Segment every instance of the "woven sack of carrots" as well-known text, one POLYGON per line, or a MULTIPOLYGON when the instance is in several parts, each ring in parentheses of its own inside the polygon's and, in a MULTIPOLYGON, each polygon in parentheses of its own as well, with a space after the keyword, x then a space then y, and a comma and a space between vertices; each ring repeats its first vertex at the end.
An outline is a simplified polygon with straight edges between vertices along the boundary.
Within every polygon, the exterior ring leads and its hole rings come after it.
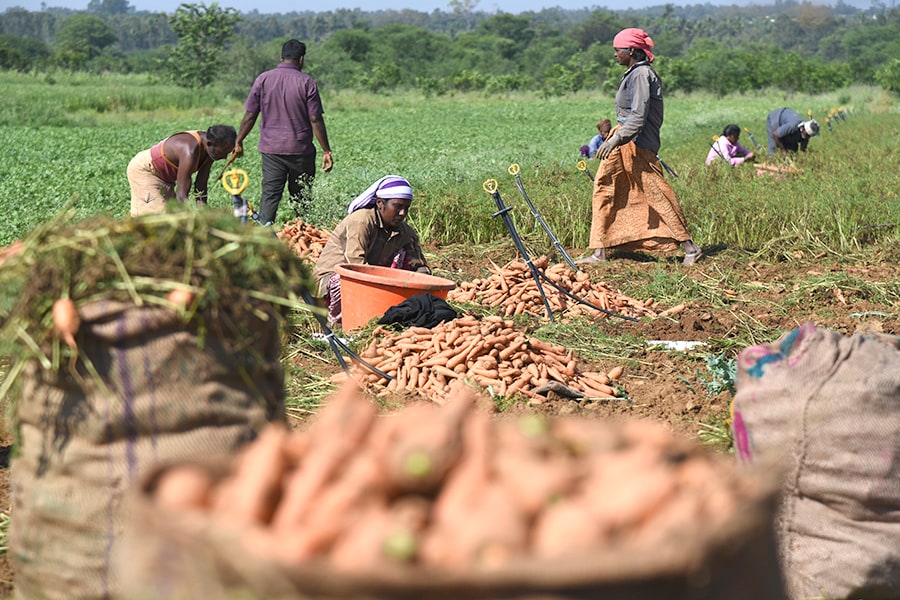
POLYGON ((846 335, 807 323, 772 342, 745 349, 739 354, 733 424, 736 454, 741 463, 754 466, 762 460, 779 463, 785 475, 776 532, 787 590, 791 598, 900 598, 900 337, 871 332, 846 335))
POLYGON ((121 579, 130 598, 264 598, 369 600, 478 598, 532 600, 617 598, 640 599, 783 599, 772 533, 773 489, 765 477, 753 477, 658 425, 639 421, 616 424, 594 420, 529 416, 509 419, 489 412, 461 385, 444 406, 422 401, 385 415, 353 384, 346 384, 302 431, 271 425, 235 459, 214 465, 192 462, 162 465, 131 492, 129 524, 119 559, 121 579))
POLYGON ((56 223, 40 228, 24 240, 20 251, 0 268, 0 318, 3 355, 10 361, 3 387, 11 401, 17 437, 15 456, 11 463, 11 503, 10 552, 17 598, 116 598, 118 585, 109 560, 117 553, 123 524, 120 506, 124 492, 157 462, 231 453, 253 439, 269 422, 284 420, 284 379, 281 364, 281 337, 287 311, 309 279, 303 263, 274 237, 241 226, 234 218, 186 211, 117 221, 103 218, 65 226, 56 223))

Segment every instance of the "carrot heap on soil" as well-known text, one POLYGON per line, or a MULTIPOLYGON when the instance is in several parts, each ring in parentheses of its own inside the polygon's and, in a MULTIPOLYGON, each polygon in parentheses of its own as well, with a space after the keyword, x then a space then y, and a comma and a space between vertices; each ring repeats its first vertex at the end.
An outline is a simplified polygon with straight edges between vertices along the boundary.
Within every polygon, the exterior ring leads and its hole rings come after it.
POLYGON ((469 315, 443 322, 433 328, 411 327, 399 333, 379 326, 373 332, 374 341, 360 355, 365 361, 395 378, 389 381, 371 372, 356 372, 357 380, 373 385, 386 393, 401 390, 416 391, 441 404, 449 392, 451 382, 468 380, 501 396, 519 393, 540 403, 541 399, 533 390, 554 381, 582 393, 588 398, 613 398, 622 396, 622 392, 613 382, 622 375, 622 369, 616 368, 609 373, 579 370, 573 351, 529 336, 517 329, 511 320, 493 315, 479 320, 469 315))
POLYGON ((335 569, 351 572, 378 572, 401 565, 448 570, 489 570, 506 566, 521 558, 553 560, 582 555, 593 550, 627 546, 649 547, 679 533, 696 533, 696 526, 714 527, 735 516, 743 498, 753 494, 753 483, 740 477, 732 465, 652 422, 613 423, 572 417, 501 419, 482 409, 466 387, 458 385, 444 406, 424 402, 381 416, 360 389, 350 383, 340 390, 304 430, 288 431, 280 424, 271 424, 257 440, 247 445, 221 479, 206 477, 190 464, 172 466, 162 472, 150 497, 153 506, 174 516, 205 517, 217 528, 229 528, 251 556, 290 568, 310 560, 325 560, 335 569))
MULTIPOLYGON (((448 300, 463 303, 473 303, 501 309, 502 316, 511 316, 526 313, 537 316, 545 316, 546 309, 533 275, 525 262, 515 260, 508 263, 502 268, 492 263, 490 277, 461 283, 448 293, 448 300)), ((564 263, 549 264, 548 257, 542 256, 532 261, 533 265, 543 271, 549 279, 576 297, 605 310, 632 317, 658 317, 659 302, 652 300, 640 301, 622 294, 601 282, 591 282, 588 273, 581 271, 574 272, 564 263)), ((543 281, 542 285, 553 312, 564 311, 571 316, 580 314, 592 317, 606 317, 606 314, 574 300, 543 281)))
POLYGON ((329 237, 330 233, 305 222, 298 218, 285 224, 281 231, 276 234, 278 238, 288 245, 298 256, 314 262, 318 259, 329 237))

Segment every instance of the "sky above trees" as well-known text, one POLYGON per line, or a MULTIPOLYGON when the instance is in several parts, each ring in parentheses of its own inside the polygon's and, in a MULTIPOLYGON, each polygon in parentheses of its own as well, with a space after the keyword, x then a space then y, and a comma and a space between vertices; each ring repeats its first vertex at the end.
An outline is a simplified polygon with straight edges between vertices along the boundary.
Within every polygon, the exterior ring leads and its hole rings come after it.
MULTIPOLYGON (((412 9, 427 12, 435 10, 451 11, 449 0, 331 0, 325 5, 316 2, 302 3, 293 3, 282 0, 215 0, 222 7, 231 7, 243 13, 254 9, 263 14, 311 10, 315 11, 358 8, 364 11, 412 9)), ((539 10, 558 6, 569 10, 584 8, 600 8, 616 11, 628 8, 643 8, 666 4, 666 0, 633 0, 626 4, 609 0, 490 0, 480 0, 474 3, 476 11, 516 13, 539 10)), ((88 6, 88 0, 0 0, 0 12, 12 7, 20 7, 32 11, 39 11, 49 7, 56 7, 83 10, 88 6)), ((183 2, 211 5, 214 0, 129 0, 130 5, 139 11, 159 11, 171 13, 183 2)), ((680 6, 692 4, 732 5, 762 4, 761 0, 704 0, 695 2, 670 2, 680 6)), ((845 4, 866 8, 871 3, 867 0, 845 0, 845 4)), ((813 2, 813 4, 833 4, 833 2, 813 2)))

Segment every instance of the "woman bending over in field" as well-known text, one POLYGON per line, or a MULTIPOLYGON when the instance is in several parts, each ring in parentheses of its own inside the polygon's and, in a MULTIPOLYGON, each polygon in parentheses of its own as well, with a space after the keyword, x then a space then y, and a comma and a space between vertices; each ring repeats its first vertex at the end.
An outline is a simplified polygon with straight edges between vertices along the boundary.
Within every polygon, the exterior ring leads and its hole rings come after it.
POLYGON ((227 156, 234 149, 237 133, 233 126, 215 125, 204 131, 195 130, 176 133, 163 140, 149 149, 140 152, 129 162, 127 174, 131 190, 131 216, 164 212, 166 201, 176 198, 181 204, 188 200, 191 192, 191 175, 197 173, 193 185, 195 202, 205 205, 207 201, 207 185, 212 163, 227 156))
POLYGON ((330 326, 341 323, 340 277, 334 270, 340 264, 365 264, 412 270, 427 274, 431 273, 423 254, 417 233, 405 221, 414 194, 407 179, 394 175, 388 175, 378 180, 349 204, 348 214, 336 227, 330 236, 313 270, 318 286, 318 295, 323 298, 329 312, 328 322, 330 326))
POLYGON ((751 161, 755 159, 755 154, 744 147, 739 143, 739 139, 741 131, 739 126, 735 124, 729 124, 724 128, 723 132, 716 141, 712 143, 706 159, 706 165, 708 166, 714 162, 719 157, 732 166, 736 166, 746 161, 751 161))

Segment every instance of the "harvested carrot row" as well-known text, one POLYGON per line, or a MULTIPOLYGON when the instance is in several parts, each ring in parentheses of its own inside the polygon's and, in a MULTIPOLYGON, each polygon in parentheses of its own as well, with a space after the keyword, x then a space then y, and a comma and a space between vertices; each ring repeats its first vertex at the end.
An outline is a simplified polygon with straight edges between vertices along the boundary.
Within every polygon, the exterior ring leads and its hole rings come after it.
MULTIPOLYGON (((537 316, 545 316, 546 308, 530 269, 525 262, 515 260, 502 267, 492 264, 487 270, 492 274, 484 279, 476 279, 470 282, 463 282, 448 293, 448 300, 463 303, 475 303, 498 309, 500 313, 507 317, 526 313, 537 316)), ((561 262, 550 266, 548 257, 544 256, 531 262, 543 271, 552 282, 573 295, 595 306, 627 316, 654 318, 658 316, 659 303, 651 299, 641 301, 624 295, 602 282, 591 282, 589 274, 583 271, 574 272, 561 262)), ((551 287, 544 286, 547 300, 554 311, 566 311, 571 315, 582 314, 591 317, 605 317, 605 313, 580 303, 551 287)), ((666 315, 674 314, 671 310, 666 315)))
MULTIPOLYGON (((378 388, 375 393, 403 390, 416 391, 441 404, 447 394, 450 381, 470 381, 498 395, 520 394, 534 398, 533 389, 553 381, 571 388, 589 398, 615 398, 622 394, 605 373, 580 372, 573 351, 527 335, 516 327, 513 321, 492 314, 479 320, 467 316, 444 322, 431 329, 413 328, 399 332, 382 328, 374 330, 372 343, 360 353, 367 362, 395 379, 391 382, 372 372, 355 371, 355 379, 378 388)), ((609 372, 621 376, 623 368, 615 367, 609 372)))
POLYGON ((313 262, 318 259, 328 240, 330 233, 305 222, 298 218, 285 224, 283 228, 275 235, 289 246, 297 255, 313 262))

